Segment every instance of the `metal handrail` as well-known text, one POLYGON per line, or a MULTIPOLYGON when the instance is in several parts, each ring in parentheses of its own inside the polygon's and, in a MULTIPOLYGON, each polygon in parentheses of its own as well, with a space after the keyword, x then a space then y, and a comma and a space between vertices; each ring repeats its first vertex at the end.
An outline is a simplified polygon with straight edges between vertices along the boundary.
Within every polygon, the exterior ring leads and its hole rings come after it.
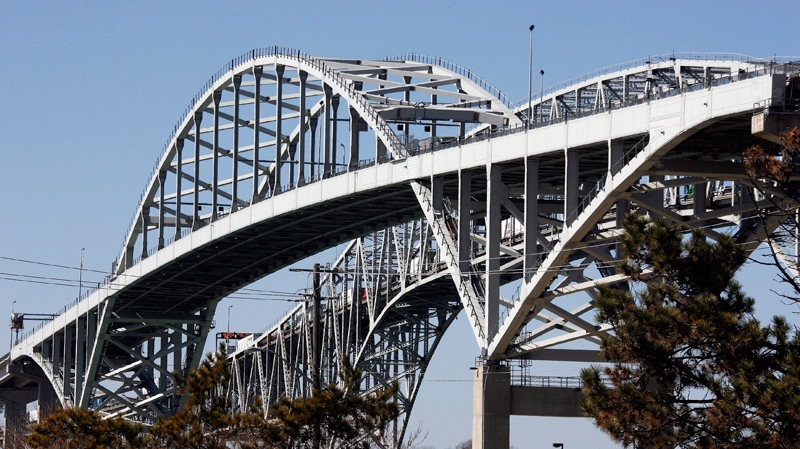
MULTIPOLYGON (((679 52, 645 57, 600 68, 572 78, 546 88, 542 96, 545 97, 553 93, 601 76, 637 67, 643 67, 653 63, 667 62, 673 60, 718 61, 732 61, 763 65, 776 64, 790 64, 800 61, 800 56, 776 56, 772 58, 759 58, 737 53, 723 53, 679 52)), ((527 96, 512 103, 512 109, 528 104, 527 96)), ((530 98, 539 99, 539 95, 530 98)))
POLYGON ((411 61, 433 65, 437 65, 467 78, 498 99, 509 109, 513 109, 513 103, 498 89, 477 75, 471 70, 443 58, 439 57, 414 53, 404 54, 384 57, 385 61, 411 61))

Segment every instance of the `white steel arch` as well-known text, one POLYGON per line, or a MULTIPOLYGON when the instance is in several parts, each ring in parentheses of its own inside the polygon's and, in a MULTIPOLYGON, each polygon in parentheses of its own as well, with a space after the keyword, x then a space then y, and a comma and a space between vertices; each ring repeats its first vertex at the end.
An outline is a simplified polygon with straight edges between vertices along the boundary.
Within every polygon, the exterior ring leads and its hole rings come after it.
MULTIPOLYGON (((744 177, 732 141, 749 142, 751 115, 791 111, 785 93, 792 90, 796 65, 753 64, 743 72, 718 72, 699 84, 679 85, 648 98, 626 98, 617 105, 526 126, 478 81, 455 68, 417 61, 321 60, 274 47, 236 58, 212 79, 182 119, 149 182, 126 241, 119 266, 106 285, 67 308, 58 318, 36 329, 0 363, 5 369, 0 385, 22 382, 10 367, 41 365, 61 402, 149 422, 181 405, 168 373, 195 367, 219 300, 243 286, 322 249, 414 219, 424 218, 416 242, 420 267, 428 256, 437 263, 422 273, 428 281, 402 284, 408 273, 382 272, 383 281, 359 279, 365 287, 393 292, 382 307, 365 296, 367 333, 360 336, 359 358, 383 367, 408 356, 407 370, 390 373, 377 368, 371 381, 379 384, 400 375, 409 380, 407 417, 426 365, 410 363, 413 357, 428 357, 459 307, 464 307, 484 357, 492 363, 511 358, 547 357, 544 351, 575 339, 590 339, 602 331, 582 318, 592 303, 569 309, 557 303, 569 291, 590 291, 599 284, 625 281, 613 272, 618 221, 625 210, 662 216, 686 227, 735 228, 742 243, 752 243, 770 231, 774 221, 752 227, 747 215, 764 203, 750 193, 755 182, 744 177), (441 304, 426 307, 411 290, 421 291, 448 276, 455 282, 441 304), (499 285, 522 277, 525 282, 520 299, 499 297, 499 285), (490 124, 498 129, 467 136, 465 123, 490 124), (706 193, 687 203, 677 192, 690 185, 706 193), (429 348, 412 353, 412 324, 425 329, 414 341, 429 348), (337 118, 336 97, 348 104, 346 120, 337 118), (419 313, 392 321, 412 304, 419 313), (590 280, 586 267, 593 267, 601 274, 590 280), (571 334, 550 337, 550 330, 571 334), (326 125, 316 134, 321 116, 326 125), (341 165, 333 154, 346 156, 341 165)), ((411 258, 395 251, 369 250, 398 260, 384 266, 407 266, 411 258)), ((292 314, 308 322, 308 309, 292 314)), ((349 301, 340 288, 339 301, 349 301)), ((309 364, 300 356, 297 367, 309 364)))
POLYGON ((519 125, 519 119, 502 103, 468 77, 435 65, 401 61, 376 61, 315 58, 295 50, 271 47, 247 53, 231 61, 212 78, 184 114, 149 180, 129 230, 115 271, 117 275, 136 263, 136 248, 141 260, 170 242, 229 213, 314 179, 356 169, 364 154, 381 161, 407 157, 411 127, 422 127, 433 139, 437 136, 435 128, 457 123, 463 136, 465 123, 486 123, 494 126, 519 125), (338 116, 336 112, 342 99, 348 108, 348 145, 337 141, 338 116), (375 135, 374 149, 360 152, 360 133, 368 129, 375 135), (324 124, 319 141, 325 142, 315 154, 316 126, 321 117, 324 124), (336 164, 337 144, 348 154, 347 163, 336 164), (275 115, 262 117, 261 108, 272 104, 275 115), (405 142, 401 142, 389 124, 402 128, 405 142), (221 159, 232 159, 224 176, 219 166, 221 159), (242 104, 255 108, 247 118, 243 118, 242 104), (241 193, 246 183, 253 183, 252 194, 241 193), (185 158, 187 143, 194 144, 194 153, 185 158), (221 143, 220 133, 233 134, 227 142, 221 143), (248 143, 242 130, 254 133, 248 143), (146 237, 149 233, 158 241, 154 246, 146 237), (197 208, 211 207, 210 213, 200 213, 197 208), (274 96, 261 92, 274 86, 274 96), (298 92, 283 92, 284 88, 295 87, 298 92), (213 126, 204 126, 209 117, 213 126), (169 225, 172 236, 164 232, 169 225), (264 153, 272 159, 263 161, 264 153))

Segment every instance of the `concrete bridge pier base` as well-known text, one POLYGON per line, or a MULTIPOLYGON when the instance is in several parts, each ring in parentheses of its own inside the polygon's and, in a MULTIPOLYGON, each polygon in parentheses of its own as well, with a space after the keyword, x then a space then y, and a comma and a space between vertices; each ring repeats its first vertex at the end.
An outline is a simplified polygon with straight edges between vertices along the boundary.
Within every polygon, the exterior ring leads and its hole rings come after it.
POLYGON ((511 402, 510 373, 509 368, 504 366, 478 366, 475 372, 475 376, 473 380, 473 426, 472 449, 508 449, 510 444, 509 436, 510 428, 511 402))
POLYGON ((511 385, 509 368, 504 366, 482 366, 477 368, 473 383, 473 449, 508 449, 510 445, 510 416, 584 417, 581 406, 582 396, 580 389, 565 385, 551 386, 547 382, 540 386, 521 386, 511 385))
POLYGON ((4 434, 3 438, 4 444, 4 449, 12 449, 23 448, 27 432, 26 426, 28 425, 27 408, 27 404, 36 400, 38 396, 38 388, 34 387, 28 387, 12 390, 0 390, 0 402, 2 402, 4 407, 4 434))

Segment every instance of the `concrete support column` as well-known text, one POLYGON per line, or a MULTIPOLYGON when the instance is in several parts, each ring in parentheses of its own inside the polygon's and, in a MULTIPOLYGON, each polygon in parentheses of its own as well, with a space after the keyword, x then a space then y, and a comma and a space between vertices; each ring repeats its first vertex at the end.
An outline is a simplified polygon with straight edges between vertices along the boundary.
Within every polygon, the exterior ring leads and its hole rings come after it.
POLYGON ((350 124, 350 155, 349 159, 348 170, 353 170, 357 168, 359 159, 359 117, 356 108, 349 108, 350 124))
POLYGON ((160 346, 159 351, 163 354, 159 361, 159 364, 162 369, 159 373, 158 383, 159 391, 163 393, 166 389, 167 381, 168 377, 166 373, 169 372, 168 367, 168 361, 167 352, 163 351, 168 347, 169 343, 169 337, 163 333, 160 338, 160 346))
POLYGON ((148 257, 148 235, 149 219, 150 207, 146 206, 142 208, 141 219, 141 225, 142 243, 140 255, 141 261, 148 257))
POLYGON ((693 214, 696 215, 706 212, 707 208, 707 201, 706 203, 707 195, 707 183, 699 183, 693 185, 693 214))
POLYGON ((72 326, 66 326, 64 329, 64 356, 63 377, 63 397, 67 400, 72 394, 72 384, 73 360, 73 330, 72 326))
POLYGON ((305 184, 305 173, 306 153, 305 136, 308 129, 307 117, 308 113, 306 109, 306 97, 305 93, 308 74, 304 71, 300 70, 298 73, 300 81, 299 90, 300 97, 299 100, 300 117, 298 141, 299 157, 298 166, 298 178, 296 182, 297 187, 305 184))
POLYGON ((75 345, 75 390, 76 396, 82 392, 83 386, 83 380, 85 372, 86 340, 86 317, 81 317, 77 319, 75 345))
POLYGON ((577 210, 579 195, 578 196, 579 178, 579 160, 577 150, 565 149, 565 184, 564 207, 565 226, 571 223, 578 216, 577 210))
POLYGON ((325 102, 324 113, 325 120, 323 129, 324 135, 323 152, 324 150, 323 163, 323 174, 327 175, 331 170, 331 122, 332 124, 331 116, 332 88, 326 84, 322 87, 324 87, 325 102))
POLYGON ((434 210, 438 212, 443 211, 443 178, 440 176, 432 177, 431 183, 432 205, 434 210))
POLYGON ((295 166, 297 159, 296 160, 297 144, 295 143, 288 143, 288 157, 287 157, 289 164, 289 185, 293 186, 297 185, 297 179, 295 176, 295 166))
MULTIPOLYGON (((608 145, 609 154, 608 161, 608 169, 609 177, 612 177, 620 171, 623 165, 622 160, 624 156, 624 147, 622 142, 609 140, 608 145)), ((625 216, 629 209, 627 199, 619 199, 616 203, 616 224, 617 228, 621 228, 625 216)))
POLYGON ((4 449, 21 449, 26 447, 25 441, 27 434, 27 418, 26 403, 18 402, 10 400, 3 400, 5 422, 4 433, 4 449))
POLYGON ((86 335, 86 353, 87 359, 91 357, 97 337, 97 312, 91 312, 87 314, 86 335))
POLYGON ((376 163, 387 160, 387 147, 376 133, 376 163))
POLYGON ((182 344, 182 340, 183 336, 181 332, 175 331, 171 334, 171 338, 173 361, 173 367, 172 371, 175 372, 182 373, 182 349, 180 349, 182 344))
POLYGON ((221 91, 215 91, 213 94, 214 110, 213 124, 212 175, 212 187, 211 191, 212 197, 212 201, 211 205, 212 211, 211 222, 216 221, 218 217, 218 201, 219 179, 219 109, 222 93, 221 91))
POLYGON ((538 268, 538 247, 537 240, 539 232, 538 227, 538 178, 539 162, 537 158, 525 158, 524 211, 524 256, 523 265, 524 281, 528 282, 532 279, 536 269, 538 268))
POLYGON ((487 199, 486 230, 486 251, 485 298, 486 302, 485 307, 485 324, 487 344, 491 343, 492 339, 498 332, 500 319, 499 315, 500 309, 499 299, 500 281, 500 241, 502 233, 501 228, 501 206, 504 201, 503 194, 503 187, 501 179, 502 173, 502 166, 487 163, 487 199))
POLYGON ((331 134, 331 142, 330 146, 331 152, 331 157, 332 171, 337 172, 337 167, 338 135, 338 109, 340 101, 340 97, 338 95, 334 95, 331 100, 331 105, 332 109, 331 120, 332 127, 331 134))
POLYGON ((52 356, 52 341, 50 340, 46 340, 42 342, 42 358, 47 361, 50 361, 50 357, 52 356))
POLYGON ((62 336, 60 333, 56 333, 53 337, 52 346, 52 368, 54 376, 59 376, 61 369, 61 360, 63 351, 62 340, 62 336))
POLYGON ((318 118, 316 117, 309 117, 309 130, 310 134, 309 151, 309 167, 310 177, 315 179, 317 172, 317 168, 319 164, 319 156, 317 153, 317 143, 316 134, 317 130, 318 118))
POLYGON ((612 176, 619 172, 622 167, 622 160, 624 153, 624 147, 622 142, 609 140, 608 143, 608 173, 612 176))
POLYGON ((163 249, 165 241, 164 236, 164 232, 165 226, 164 222, 165 218, 165 186, 167 175, 167 171, 159 171, 158 180, 159 178, 159 212, 158 245, 158 249, 163 249))
POLYGON ((509 435, 510 429, 511 395, 510 386, 510 373, 507 367, 491 366, 480 366, 475 372, 473 383, 473 426, 472 449, 508 449, 510 445, 509 435))
POLYGON ((177 241, 181 236, 181 198, 182 200, 181 191, 181 187, 183 174, 182 161, 182 152, 184 144, 184 139, 176 139, 176 196, 175 200, 176 204, 175 208, 176 214, 176 218, 174 240, 177 241))
MULTIPOLYGON (((645 201, 659 208, 664 208, 664 189, 655 189, 645 192, 645 201)), ((648 183, 660 183, 664 181, 664 175, 649 175, 648 178, 648 183)), ((652 218, 656 218, 653 215, 648 213, 652 218)))
POLYGON ((196 111, 194 115, 194 128, 195 132, 194 139, 193 183, 193 212, 192 229, 199 229, 199 212, 201 207, 199 203, 199 181, 200 145, 200 132, 203 114, 203 111, 196 111))
POLYGON ((240 89, 242 78, 241 73, 233 76, 234 92, 233 121, 232 163, 232 173, 231 198, 230 213, 236 212, 238 205, 238 178, 239 174, 238 170, 239 162, 239 133, 240 97, 240 89))
POLYGON ((467 276, 466 281, 469 282, 469 276, 471 272, 471 242, 470 238, 471 228, 471 172, 462 170, 459 174, 458 220, 457 242, 458 246, 459 269, 461 273, 462 279, 467 276))
POLYGON ((251 203, 256 203, 258 199, 259 187, 259 176, 260 172, 259 168, 260 148, 260 110, 261 98, 260 94, 261 82, 261 78, 263 74, 263 67, 257 66, 253 68, 254 80, 254 121, 253 149, 252 186, 251 203))
MULTIPOLYGON (((147 351, 147 360, 152 363, 157 363, 154 359, 155 349, 155 341, 156 341, 155 337, 151 337, 146 341, 147 351)), ((152 366, 147 366, 145 369, 150 375, 152 378, 154 374, 154 370, 152 366)))
POLYGON ((283 142, 282 129, 282 118, 283 82, 283 77, 285 70, 285 66, 280 65, 276 65, 276 77, 277 81, 276 86, 276 112, 275 131, 276 135, 275 154, 275 166, 273 184, 272 188, 273 194, 280 193, 281 189, 281 173, 282 163, 281 158, 283 142))
POLYGON ((60 404, 54 388, 49 381, 43 381, 38 383, 38 410, 40 422, 42 418, 52 413, 60 404))

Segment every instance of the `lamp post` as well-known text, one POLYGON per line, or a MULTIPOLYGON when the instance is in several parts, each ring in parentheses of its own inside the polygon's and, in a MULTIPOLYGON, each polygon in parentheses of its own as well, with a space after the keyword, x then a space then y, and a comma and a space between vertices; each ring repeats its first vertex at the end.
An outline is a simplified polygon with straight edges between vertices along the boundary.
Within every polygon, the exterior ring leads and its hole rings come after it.
POLYGON ((555 448, 562 449, 564 448, 564 444, 562 443, 554 443, 551 445, 555 448))
POLYGON ((230 334, 230 315, 233 305, 229 305, 228 309, 227 320, 227 333, 230 334))
POLYGON ((228 309, 227 318, 227 329, 225 341, 225 352, 227 353, 229 350, 229 340, 231 335, 230 334, 230 315, 233 305, 229 305, 228 309))
POLYGON ((530 25, 529 29, 530 33, 529 56, 529 81, 528 104, 527 119, 528 125, 529 127, 531 122, 532 90, 532 33, 535 27, 534 25, 530 25))
POLYGON ((83 253, 85 249, 86 248, 81 248, 80 255, 79 279, 79 291, 78 300, 80 300, 80 297, 82 293, 82 278, 83 258, 83 253))

